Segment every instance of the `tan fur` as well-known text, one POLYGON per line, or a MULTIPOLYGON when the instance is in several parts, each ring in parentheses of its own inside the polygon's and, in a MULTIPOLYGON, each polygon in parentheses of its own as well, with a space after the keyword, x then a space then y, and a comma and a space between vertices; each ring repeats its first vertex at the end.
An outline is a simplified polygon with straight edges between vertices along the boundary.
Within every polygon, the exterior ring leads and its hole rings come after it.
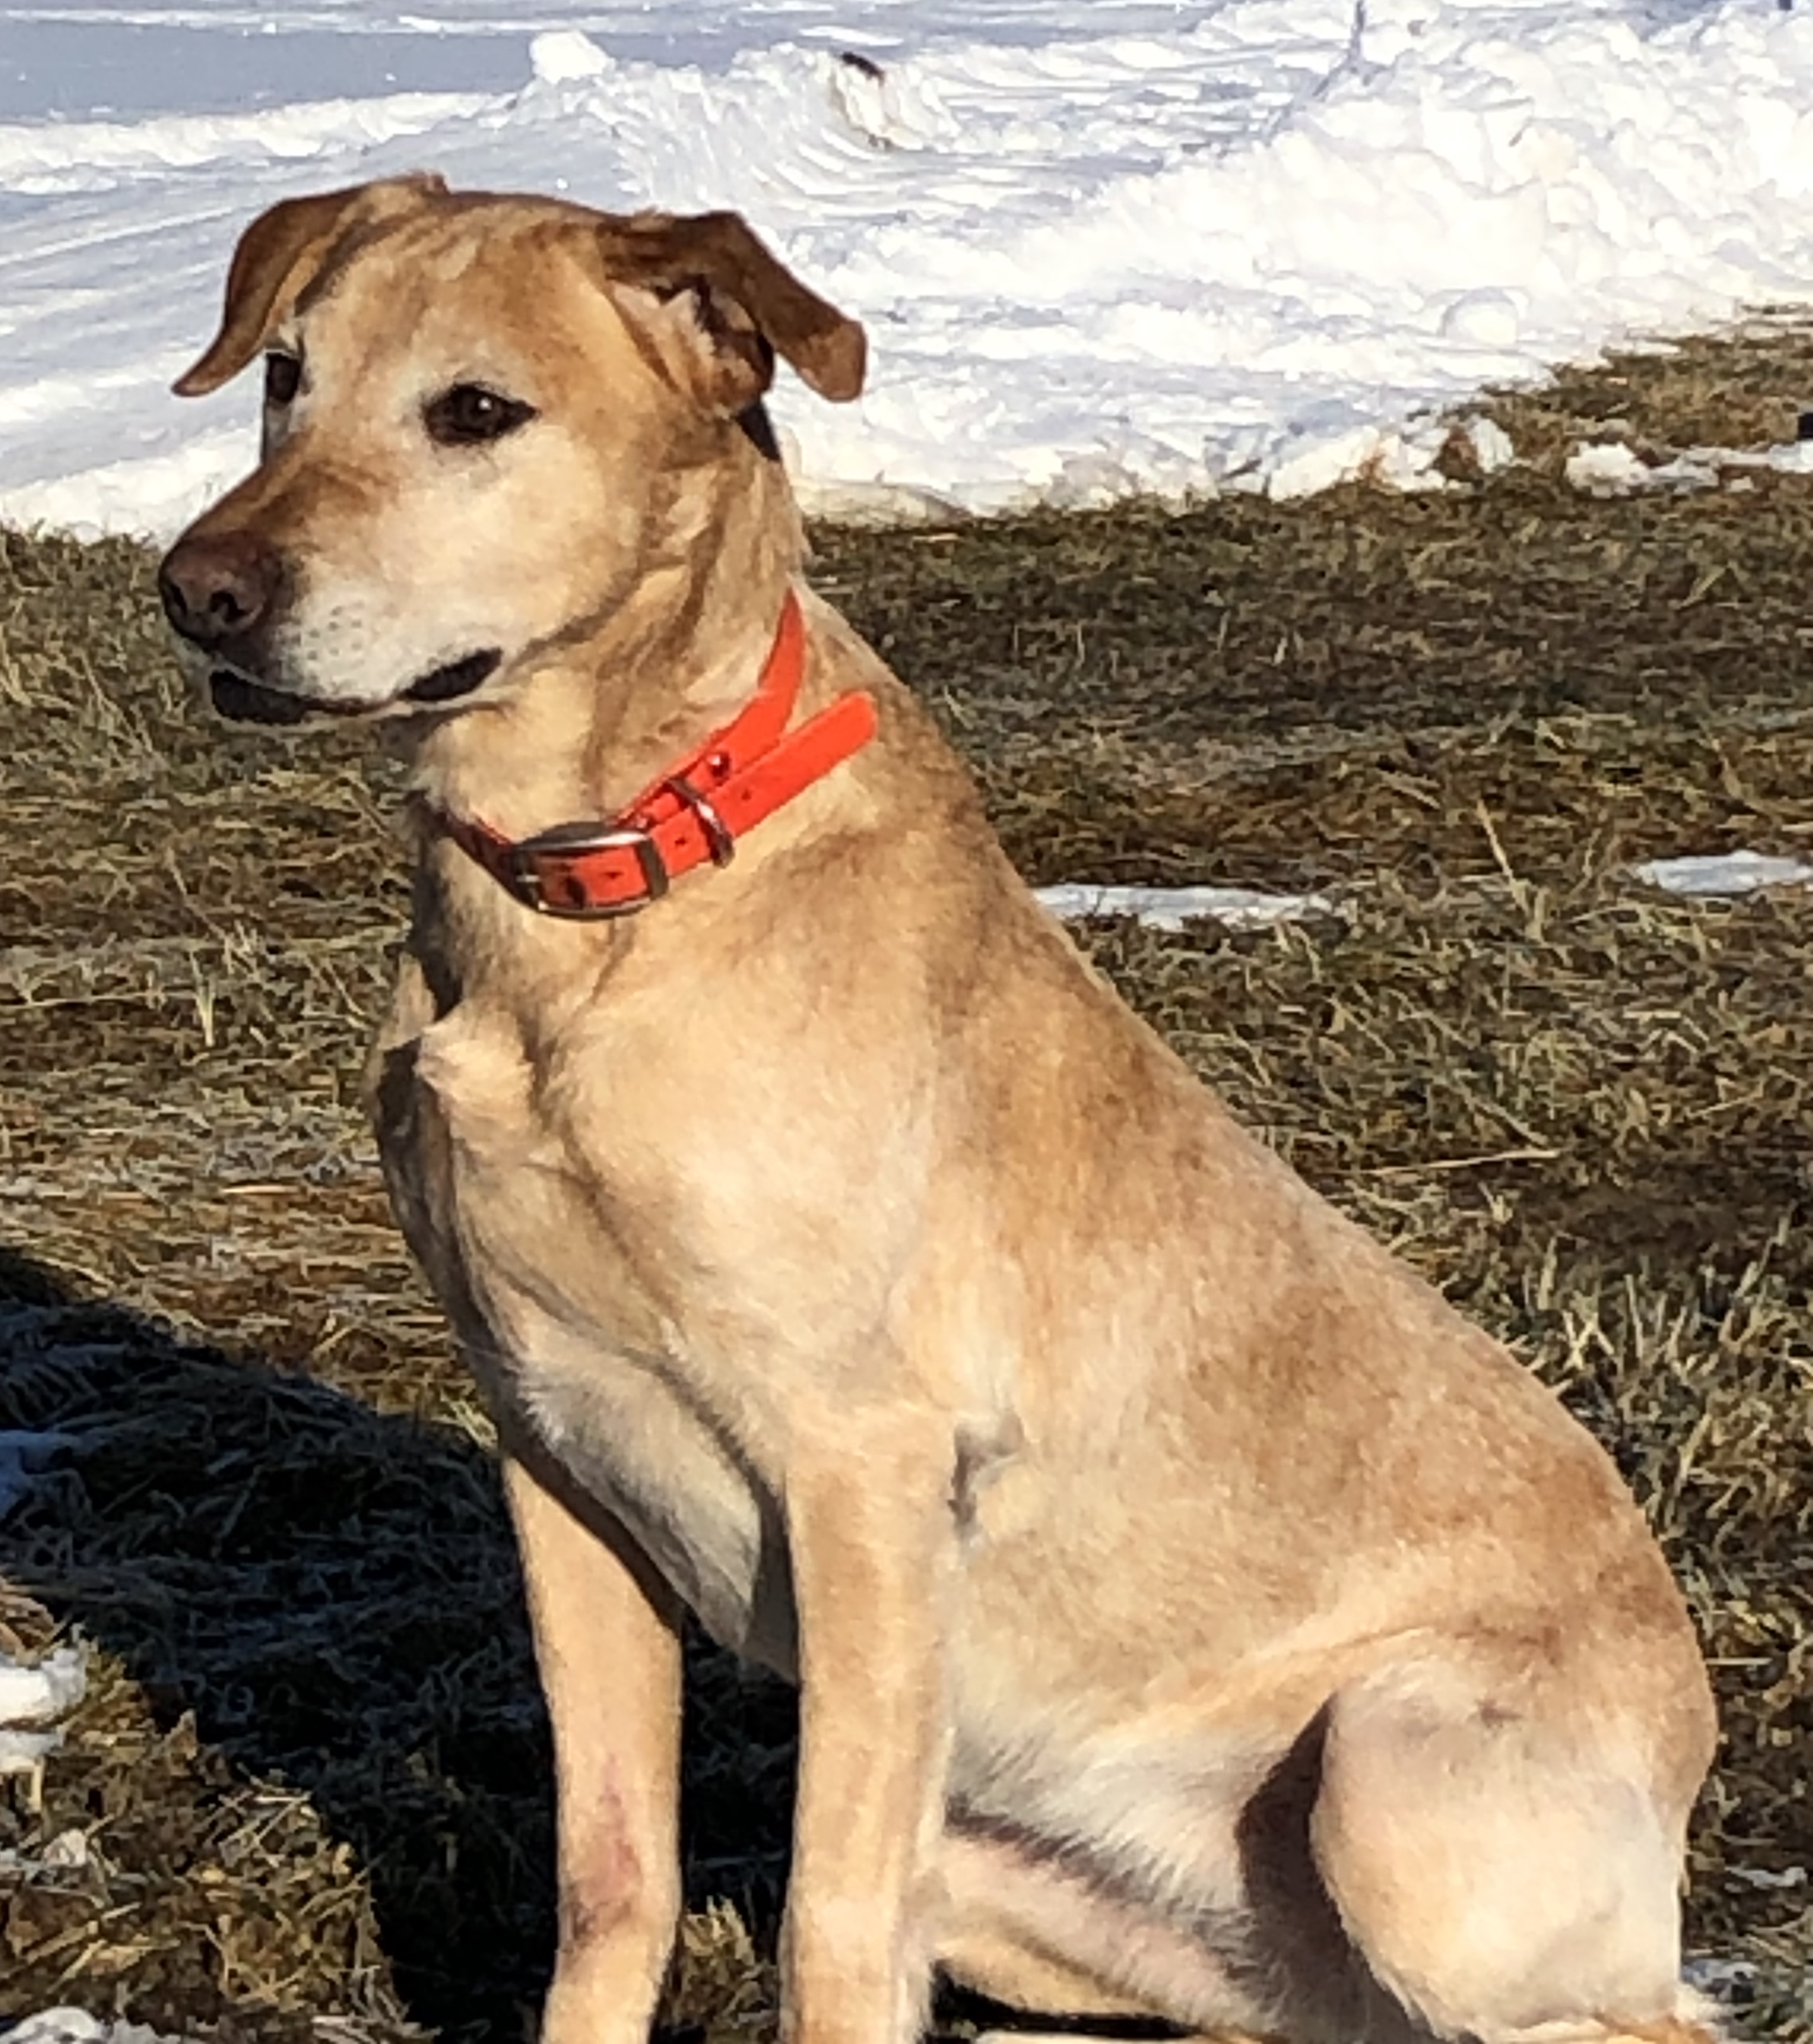
MULTIPOLYGON (((414 926, 373 1068, 372 1104, 399 1216, 497 1414, 559 1753, 563 1919, 547 2044, 634 2044, 648 2025, 674 1923, 677 1612, 801 1682, 804 1739, 784 1963, 789 2034, 809 2044, 903 2044, 938 1959, 996 1993, 1299 2039, 1703 2039, 1705 2019, 1677 1984, 1682 1837, 1714 1738, 1706 1681, 1680 1596, 1610 1462, 1542 1387, 1238 1126, 1035 905, 991 837, 968 778, 910 697, 835 611, 808 595, 807 709, 866 687, 881 710, 876 742, 635 920, 586 924, 538 919, 444 839, 422 842, 414 926)), ((735 224, 609 221, 554 202, 480 198, 417 182, 271 229, 199 378, 273 343, 304 361, 302 393, 270 420, 264 465, 186 534, 167 566, 194 610, 219 576, 267 592, 257 628, 229 649, 245 679, 328 710, 395 713, 415 677, 487 646, 501 664, 468 701, 398 724, 423 794, 516 836, 611 813, 746 699, 801 555, 788 489, 744 405, 766 384, 770 344, 838 395, 860 374, 860 339, 735 224), (482 449, 431 445, 422 408, 448 385, 476 380, 534 405, 533 424, 482 449)))

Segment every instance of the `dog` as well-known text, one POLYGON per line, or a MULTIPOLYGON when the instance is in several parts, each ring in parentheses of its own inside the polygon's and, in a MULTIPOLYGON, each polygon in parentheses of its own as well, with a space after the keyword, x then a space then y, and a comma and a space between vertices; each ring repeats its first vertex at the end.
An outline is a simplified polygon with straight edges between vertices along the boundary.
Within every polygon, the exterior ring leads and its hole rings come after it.
POLYGON ((762 404, 779 357, 827 401, 860 394, 865 339, 732 214, 607 216, 563 201, 455 192, 423 175, 277 205, 238 244, 218 335, 176 389, 207 392, 264 357, 263 457, 167 555, 161 594, 187 656, 229 717, 389 720, 412 764, 414 917, 368 1088, 394 1208, 494 1410, 555 1745, 560 1932, 545 2044, 641 2044, 664 1984, 680 1903, 676 1809, 682 1618, 800 1684, 802 1742, 782 1961, 785 2034, 799 2044, 908 2044, 935 1973, 1022 2009, 1325 2044, 1705 2044, 1713 2019, 1679 1978, 1678 1898, 1688 1815, 1715 1740, 1707 1678, 1680 1592, 1611 1462, 1544 1387, 1245 1131, 1089 967, 1009 867, 964 770, 882 659, 801 580, 804 540, 762 404))

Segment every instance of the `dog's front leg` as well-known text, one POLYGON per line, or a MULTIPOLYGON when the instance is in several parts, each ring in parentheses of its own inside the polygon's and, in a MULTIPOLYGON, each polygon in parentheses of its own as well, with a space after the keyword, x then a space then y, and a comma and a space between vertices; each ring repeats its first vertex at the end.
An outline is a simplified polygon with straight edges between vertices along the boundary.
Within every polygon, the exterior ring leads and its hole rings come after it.
POLYGON ((810 1454, 791 1457, 786 1479, 786 1518, 799 1630, 801 1745, 792 1867, 783 1940, 784 2033, 792 2044, 911 2044, 924 2020, 931 1966, 928 1893, 942 1826, 951 1731, 945 1660, 957 1568, 950 1436, 929 1440, 908 1422, 852 1423, 847 1415, 828 1421, 810 1454))
POLYGON ((671 1954, 680 1900, 678 1831, 681 1669, 678 1605, 628 1536, 606 1520, 583 1524, 559 1494, 557 1475, 545 1482, 522 1461, 506 1453, 503 1471, 523 1565, 541 1681, 551 1720, 555 1763, 559 1946, 555 1973, 544 2010, 540 2044, 644 2044, 671 1954))

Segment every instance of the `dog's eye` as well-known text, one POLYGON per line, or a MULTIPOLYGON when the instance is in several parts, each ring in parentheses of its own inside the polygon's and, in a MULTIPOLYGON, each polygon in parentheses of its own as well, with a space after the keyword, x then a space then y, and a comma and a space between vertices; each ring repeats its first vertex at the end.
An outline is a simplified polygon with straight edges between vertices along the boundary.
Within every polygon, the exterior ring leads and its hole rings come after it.
POLYGON ((493 442, 518 429, 536 416, 534 407, 478 384, 460 384, 449 389, 424 406, 424 418, 429 436, 440 444, 451 447, 493 442))
POLYGON ((299 356, 273 350, 265 355, 264 402, 268 405, 281 408, 287 405, 294 399, 301 384, 303 367, 299 356))

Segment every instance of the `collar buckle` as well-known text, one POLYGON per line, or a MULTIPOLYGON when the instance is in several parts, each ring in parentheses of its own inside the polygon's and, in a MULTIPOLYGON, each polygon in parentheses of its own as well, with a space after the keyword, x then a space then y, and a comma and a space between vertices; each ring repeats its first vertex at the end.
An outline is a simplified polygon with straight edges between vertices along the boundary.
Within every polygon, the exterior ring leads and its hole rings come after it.
POLYGON ((603 920, 632 915, 668 893, 670 878, 660 849, 649 830, 640 827, 578 823, 557 826, 509 847, 504 882, 514 897, 536 912, 563 920, 603 920), (598 901, 589 896, 582 880, 568 866, 567 898, 549 892, 550 873, 578 855, 622 851, 632 855, 639 869, 643 892, 616 901, 598 901))

